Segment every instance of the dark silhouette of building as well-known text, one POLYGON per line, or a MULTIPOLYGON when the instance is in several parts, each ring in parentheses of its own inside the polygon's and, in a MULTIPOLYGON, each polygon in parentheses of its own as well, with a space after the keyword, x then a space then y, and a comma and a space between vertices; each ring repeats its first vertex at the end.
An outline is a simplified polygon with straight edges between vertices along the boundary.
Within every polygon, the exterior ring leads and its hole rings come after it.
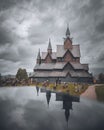
POLYGON ((68 123, 70 115, 70 110, 73 110, 72 106, 72 102, 80 102, 80 97, 78 96, 73 96, 68 93, 59 92, 55 92, 50 90, 48 90, 45 88, 41 88, 40 91, 42 93, 46 93, 46 97, 48 108, 49 106, 49 105, 51 98, 51 93, 55 93, 56 97, 56 101, 62 101, 63 103, 62 109, 66 110, 65 111, 65 119, 67 123, 67 127, 68 127, 68 123))
POLYGON ((67 127, 68 127, 68 123, 70 115, 70 110, 74 109, 72 107, 72 102, 79 102, 80 100, 81 99, 77 96, 72 96, 67 93, 66 94, 64 93, 56 93, 56 101, 62 101, 63 103, 63 108, 65 111, 65 118, 67 123, 67 127))

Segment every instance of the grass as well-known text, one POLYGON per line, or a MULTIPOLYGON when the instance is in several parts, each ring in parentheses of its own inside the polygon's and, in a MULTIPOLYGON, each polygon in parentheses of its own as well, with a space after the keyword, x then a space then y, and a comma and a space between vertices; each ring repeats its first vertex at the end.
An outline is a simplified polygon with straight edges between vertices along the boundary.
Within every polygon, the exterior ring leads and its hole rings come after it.
MULTIPOLYGON (((50 83, 50 84, 46 86, 46 88, 52 90, 60 92, 65 92, 66 94, 66 92, 72 95, 78 96, 82 94, 84 91, 85 93, 85 91, 88 87, 90 85, 86 84, 77 84, 69 83, 68 82, 67 87, 63 87, 65 86, 64 83, 58 84, 55 88, 55 84, 54 83, 50 83), (77 88, 77 92, 76 90, 77 88)), ((42 87, 42 83, 39 83, 35 86, 42 87)))
POLYGON ((96 86, 95 89, 97 97, 97 98, 99 101, 103 101, 104 103, 104 85, 100 85, 102 86, 96 86))

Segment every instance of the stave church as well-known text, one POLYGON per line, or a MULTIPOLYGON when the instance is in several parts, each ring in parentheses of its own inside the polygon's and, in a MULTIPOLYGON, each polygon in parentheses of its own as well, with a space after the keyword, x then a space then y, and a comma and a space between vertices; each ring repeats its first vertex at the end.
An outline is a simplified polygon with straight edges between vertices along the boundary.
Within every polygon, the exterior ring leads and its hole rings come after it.
POLYGON ((89 69, 88 64, 81 64, 80 61, 80 56, 81 58, 80 51, 80 46, 78 45, 73 45, 72 38, 70 36, 70 31, 68 26, 66 30, 66 35, 64 39, 64 43, 61 45, 57 45, 57 51, 55 52, 52 51, 52 47, 50 39, 49 41, 47 51, 48 52, 44 52, 40 53, 40 50, 39 50, 36 61, 36 64, 34 68, 34 71, 31 77, 32 78, 39 82, 42 82, 48 80, 51 82, 57 82, 55 81, 60 80, 62 82, 84 82, 91 83, 93 79, 92 75, 93 74, 89 73, 89 69))

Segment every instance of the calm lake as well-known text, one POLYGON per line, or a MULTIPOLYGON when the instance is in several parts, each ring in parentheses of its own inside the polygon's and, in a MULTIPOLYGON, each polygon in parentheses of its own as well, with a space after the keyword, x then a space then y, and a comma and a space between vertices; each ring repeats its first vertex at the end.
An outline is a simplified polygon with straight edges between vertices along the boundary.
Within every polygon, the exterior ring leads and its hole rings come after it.
POLYGON ((100 102, 80 97, 70 96, 70 95, 59 92, 52 92, 49 90, 45 90, 45 88, 31 87, 4 87, 0 88, 0 130, 104 130, 104 103, 100 103, 100 102))

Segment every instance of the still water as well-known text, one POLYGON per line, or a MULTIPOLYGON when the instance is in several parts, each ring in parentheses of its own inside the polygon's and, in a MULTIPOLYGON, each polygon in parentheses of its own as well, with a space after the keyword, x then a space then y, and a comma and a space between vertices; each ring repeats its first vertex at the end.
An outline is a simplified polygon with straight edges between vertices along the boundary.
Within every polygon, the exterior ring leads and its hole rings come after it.
POLYGON ((5 87, 7 88, 0 88, 0 130, 90 130, 104 130, 104 104, 96 101, 85 99, 81 97, 69 96, 71 95, 60 93, 62 92, 52 92, 49 90, 44 89, 46 88, 30 87, 14 87, 9 88, 5 87))

